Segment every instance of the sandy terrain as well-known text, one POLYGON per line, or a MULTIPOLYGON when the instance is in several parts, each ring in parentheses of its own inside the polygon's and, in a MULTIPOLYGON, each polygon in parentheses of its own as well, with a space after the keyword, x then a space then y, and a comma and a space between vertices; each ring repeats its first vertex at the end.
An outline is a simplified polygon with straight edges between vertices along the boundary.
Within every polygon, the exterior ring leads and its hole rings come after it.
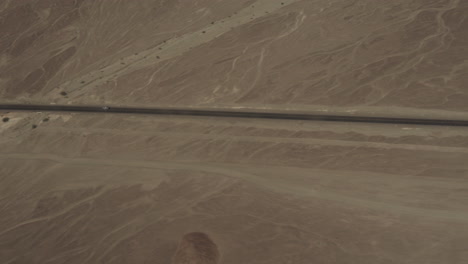
POLYGON ((87 114, 9 113, 12 124, 1 132, 0 173, 1 177, 0 254, 3 263, 170 263, 184 235, 194 232, 202 232, 209 236, 219 251, 221 263, 465 263, 467 259, 468 225, 468 128, 457 128, 333 123, 202 118, 182 118, 87 114))
POLYGON ((468 72, 468 40, 467 25, 468 2, 460 0, 355 0, 351 1, 333 0, 255 0, 222 1, 218 0, 188 1, 179 0, 105 1, 66 0, 22 1, 5 0, 0 6, 2 19, 0 45, 0 81, 2 101, 49 103, 116 104, 153 106, 230 107, 355 112, 416 116, 435 115, 468 118, 468 91, 466 87, 468 72))
MULTIPOLYGON (((311 263, 338 264, 464 264, 468 262, 468 127, 367 124, 226 118, 152 116, 120 114, 0 112, 0 264, 160 263, 165 264, 311 263)), ((147 0, 129 1, 107 0, 4 0, 0 2, 0 103, 23 103, 245 109, 392 116, 468 119, 468 1, 459 0, 214 0, 147 0)))

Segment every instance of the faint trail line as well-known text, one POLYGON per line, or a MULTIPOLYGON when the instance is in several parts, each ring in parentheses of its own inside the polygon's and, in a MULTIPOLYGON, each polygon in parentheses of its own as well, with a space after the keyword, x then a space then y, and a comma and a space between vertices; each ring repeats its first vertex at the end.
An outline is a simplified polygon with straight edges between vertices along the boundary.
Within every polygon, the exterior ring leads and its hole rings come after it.
POLYGON ((425 208, 397 203, 385 202, 351 196, 327 190, 316 190, 302 184, 292 183, 279 179, 266 178, 250 172, 243 170, 241 166, 233 166, 229 164, 215 163, 192 163, 188 162, 154 161, 124 160, 116 159, 99 159, 87 157, 73 157, 67 158, 45 153, 0 153, 0 159, 42 160, 88 167, 93 166, 131 167, 161 170, 194 170, 219 174, 225 176, 245 180, 280 193, 285 193, 295 195, 302 197, 308 197, 352 205, 362 208, 368 208, 374 210, 378 210, 395 214, 402 214, 420 217, 465 223, 468 223, 468 212, 459 209, 453 210, 446 210, 425 208))

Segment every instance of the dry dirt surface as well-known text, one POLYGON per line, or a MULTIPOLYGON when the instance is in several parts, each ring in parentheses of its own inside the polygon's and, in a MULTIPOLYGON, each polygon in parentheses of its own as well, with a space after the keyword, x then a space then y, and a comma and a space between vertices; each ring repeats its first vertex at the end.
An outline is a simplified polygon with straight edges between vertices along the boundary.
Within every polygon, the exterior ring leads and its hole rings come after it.
POLYGON ((434 263, 465 264, 468 256, 468 128, 459 128, 264 120, 138 116, 109 114, 8 113, 10 120, 1 126, 0 147, 0 263, 170 263, 182 248, 190 249, 182 256, 198 256, 184 235, 195 232, 204 233, 217 248, 220 263, 370 263, 434 263))
POLYGON ((3 0, 0 5, 0 94, 3 101, 18 102, 92 104, 117 104, 147 106, 222 107, 284 109, 315 111, 361 112, 398 115, 454 117, 468 118, 468 18, 468 1, 460 0, 208 0, 187 1, 179 0, 148 0, 130 1, 108 0, 3 0))
MULTIPOLYGON (((0 112, 0 264, 137 264, 141 263, 184 264, 468 264, 468 127, 456 127, 223 118, 92 113, 5 112, 0 112)), ((0 104, 17 103, 222 109, 247 109, 417 118, 468 119, 468 0, 137 0, 1 0, 0 5, 0 104)))

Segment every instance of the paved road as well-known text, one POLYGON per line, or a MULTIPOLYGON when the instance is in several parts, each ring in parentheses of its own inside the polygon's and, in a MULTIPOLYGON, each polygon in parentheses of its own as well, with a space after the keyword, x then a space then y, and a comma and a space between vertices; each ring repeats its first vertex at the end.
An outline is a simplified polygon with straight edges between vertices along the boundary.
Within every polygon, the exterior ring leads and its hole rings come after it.
POLYGON ((468 120, 451 120, 429 119, 396 118, 382 117, 350 116, 309 114, 293 113, 253 112, 235 111, 203 110, 181 109, 153 108, 114 107, 88 106, 54 105, 25 105, 12 104, 8 105, 0 105, 0 110, 15 111, 30 111, 75 112, 106 113, 144 114, 149 115, 167 115, 190 116, 220 117, 239 118, 253 118, 268 119, 291 120, 325 121, 338 122, 370 123, 391 124, 426 125, 441 126, 468 126, 468 120))

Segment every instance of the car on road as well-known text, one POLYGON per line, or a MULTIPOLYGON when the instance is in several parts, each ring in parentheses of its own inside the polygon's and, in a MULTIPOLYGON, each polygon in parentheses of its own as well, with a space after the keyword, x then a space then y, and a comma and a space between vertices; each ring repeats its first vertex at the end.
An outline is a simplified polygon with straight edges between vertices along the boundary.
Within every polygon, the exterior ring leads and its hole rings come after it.
POLYGON ((107 106, 103 106, 102 109, 103 110, 107 111, 108 110, 111 108, 107 106))

